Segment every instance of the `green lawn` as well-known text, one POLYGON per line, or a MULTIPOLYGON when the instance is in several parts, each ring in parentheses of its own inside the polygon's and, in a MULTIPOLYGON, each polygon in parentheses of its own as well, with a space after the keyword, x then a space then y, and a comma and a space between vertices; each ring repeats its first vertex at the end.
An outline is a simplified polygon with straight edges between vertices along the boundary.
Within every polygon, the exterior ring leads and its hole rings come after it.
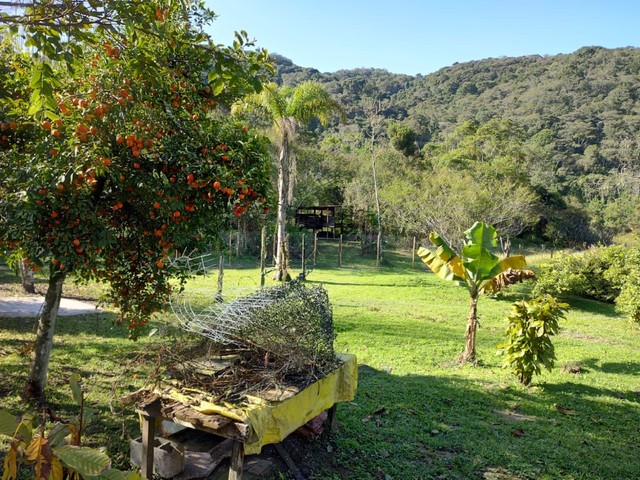
MULTIPOLYGON (((638 479, 640 456, 638 448, 640 407, 640 332, 615 313, 613 306, 575 298, 555 344, 559 364, 554 371, 533 379, 532 386, 524 389, 495 356, 496 345, 501 341, 511 302, 523 296, 527 288, 519 287, 497 299, 482 297, 479 306, 481 325, 478 335, 479 367, 460 366, 454 361, 462 349, 468 304, 466 290, 438 279, 417 262, 413 269, 409 254, 387 253, 382 269, 373 268, 371 259, 361 260, 352 245, 341 269, 336 269, 335 243, 324 242, 318 264, 308 276, 308 282, 326 287, 333 305, 337 350, 356 354, 360 365, 358 393, 354 401, 340 406, 329 446, 313 442, 297 460, 308 464, 303 469, 311 479, 476 479, 638 479), (564 366, 579 366, 578 374, 563 370, 564 366)), ((56 412, 69 415, 75 411, 66 386, 69 374, 77 370, 85 377, 91 400, 100 409, 98 417, 88 431, 87 444, 105 445, 118 465, 126 466, 128 438, 137 434, 137 423, 131 407, 123 407, 114 399, 143 385, 145 373, 154 369, 158 344, 174 342, 164 336, 175 333, 170 316, 153 321, 162 334, 132 343, 120 327, 112 326, 113 314, 68 318, 59 321, 50 374, 50 400, 56 412)), ((1 403, 16 413, 23 408, 18 395, 28 369, 28 342, 33 336, 33 321, 0 319, 0 374, 5 380, 0 387, 1 403)), ((260 284, 259 272, 253 262, 237 263, 225 271, 225 290, 260 284)), ((199 277, 190 288, 215 288, 216 276, 199 277)))

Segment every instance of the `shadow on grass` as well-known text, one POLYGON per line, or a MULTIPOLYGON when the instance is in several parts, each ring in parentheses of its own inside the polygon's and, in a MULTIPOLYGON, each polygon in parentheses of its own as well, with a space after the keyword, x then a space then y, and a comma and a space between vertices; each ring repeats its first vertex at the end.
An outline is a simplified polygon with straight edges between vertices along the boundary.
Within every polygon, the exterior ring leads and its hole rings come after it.
POLYGON ((640 386, 638 391, 632 390, 615 390, 603 388, 598 388, 578 383, 570 382, 565 382, 556 384, 546 384, 541 387, 546 392, 551 393, 557 396, 572 397, 576 395, 581 395, 593 397, 601 397, 611 399, 623 399, 629 402, 640 405, 640 398, 638 395, 640 392, 640 386))
POLYGON ((341 282, 325 281, 319 281, 306 279, 306 283, 314 284, 327 285, 350 286, 373 287, 388 287, 395 288, 399 287, 406 288, 410 288, 417 287, 422 288, 425 286, 418 283, 414 285, 409 285, 405 284, 399 285, 394 284, 372 283, 341 282))
POLYGON ((621 363, 623 362, 606 362, 602 363, 598 358, 591 358, 580 361, 580 366, 584 367, 605 373, 612 374, 616 374, 631 375, 635 376, 640 375, 640 363, 632 361, 621 363))
MULTIPOLYGON (((298 465, 309 478, 341 478, 348 479, 407 478, 481 479, 488 472, 498 470, 508 472, 512 480, 536 478, 583 478, 609 480, 634 477, 640 469, 640 459, 636 454, 637 419, 640 400, 632 398, 633 392, 621 392, 569 382, 554 384, 546 383, 530 389, 499 384, 490 380, 468 379, 451 369, 451 375, 395 375, 363 365, 359 369, 359 389, 354 401, 340 404, 336 427, 331 437, 332 453, 318 443, 308 444, 295 453, 298 465)), ((126 356, 146 351, 146 346, 132 343, 132 350, 121 347, 117 351, 102 338, 89 337, 73 345, 58 344, 49 380, 53 392, 48 402, 56 414, 67 417, 78 413, 67 385, 72 372, 83 374, 90 402, 97 412, 86 433, 85 445, 106 447, 117 466, 125 466, 128 458, 128 439, 139 435, 139 426, 132 407, 122 407, 116 402, 123 389, 111 390, 125 368, 126 356)), ((11 359, 2 358, 0 373, 7 386, 19 386, 29 358, 11 354, 11 359)), ((13 411, 23 408, 9 389, 3 389, 12 399, 13 411)), ((123 379, 121 387, 135 389, 123 379)))
MULTIPOLYGON (((397 344, 400 349, 407 341, 407 332, 406 319, 400 323, 396 323, 389 321, 367 319, 365 331, 360 321, 354 321, 344 317, 344 314, 339 323, 335 324, 335 329, 338 334, 350 331, 358 331, 362 336, 370 339, 374 338, 389 345, 397 344)), ((448 344, 453 339, 457 339, 460 335, 460 327, 443 324, 429 317, 413 319, 414 325, 419 325, 423 323, 438 323, 437 328, 427 329, 416 328, 411 330, 411 340, 418 342, 420 341, 435 344, 448 344)), ((372 312, 373 318, 377 318, 376 312, 372 312)))
POLYGON ((20 284, 20 277, 4 263, 5 262, 0 261, 0 283, 20 284))
POLYGON ((624 316, 615 311, 615 305, 612 303, 608 303, 595 300, 572 296, 560 297, 565 302, 569 303, 571 308, 582 311, 595 314, 604 315, 608 317, 624 319, 624 316))
MULTIPOLYGON (((111 313, 96 314, 59 317, 56 319, 55 332, 56 335, 76 334, 87 334, 105 337, 114 337, 127 336, 126 328, 115 325, 116 315, 111 313)), ((0 330, 12 330, 22 333, 35 333, 37 320, 36 318, 2 318, 0 321, 0 330)))
MULTIPOLYGON (((617 312, 613 303, 609 303, 573 296, 559 296, 558 299, 569 304, 570 309, 593 314, 602 315, 617 319, 622 319, 625 317, 617 312)), ((494 301, 511 303, 521 300, 530 298, 533 286, 533 282, 529 281, 522 284, 514 285, 496 295, 491 296, 494 301)))
MULTIPOLYGON (((55 332, 55 336, 78 335, 86 335, 104 338, 111 338, 115 339, 119 338, 128 339, 129 332, 125 325, 115 323, 118 317, 115 313, 107 312, 102 313, 82 315, 66 316, 60 316, 56 319, 55 332)), ((37 319, 33 318, 0 318, 0 334, 12 331, 21 334, 35 334, 36 330, 37 319)), ((147 328, 142 331, 142 336, 146 335, 155 325, 152 323, 147 328)), ((169 330, 177 329, 178 328, 163 324, 163 328, 169 330)))
POLYGON ((487 472, 499 470, 508 472, 510 479, 541 478, 579 478, 602 479, 634 478, 640 467, 640 459, 634 454, 638 405, 617 397, 617 404, 607 401, 612 391, 568 383, 544 386, 538 393, 518 387, 507 387, 470 380, 457 376, 393 375, 361 365, 358 392, 355 401, 338 407, 337 426, 332 438, 335 450, 331 456, 316 448, 305 455, 315 478, 356 478, 361 479, 390 478, 418 478, 481 479, 487 472))

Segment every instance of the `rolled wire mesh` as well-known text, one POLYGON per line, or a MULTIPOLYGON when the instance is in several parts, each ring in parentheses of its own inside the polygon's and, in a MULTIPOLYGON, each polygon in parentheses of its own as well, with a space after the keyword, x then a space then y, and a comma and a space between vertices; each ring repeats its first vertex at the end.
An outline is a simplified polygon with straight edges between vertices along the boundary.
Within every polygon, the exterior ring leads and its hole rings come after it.
MULTIPOLYGON (((332 311, 327 292, 320 286, 306 287, 299 277, 294 281, 267 288, 245 288, 226 291, 222 294, 211 289, 187 288, 171 299, 171 308, 182 329, 209 339, 222 346, 240 347, 259 354, 267 364, 270 357, 281 364, 286 363, 286 370, 291 372, 312 371, 316 374, 325 373, 336 365, 336 358, 333 348, 334 334, 332 311)), ((214 264, 210 258, 181 256, 173 260, 174 265, 189 269, 191 274, 204 273, 202 269, 214 264)))

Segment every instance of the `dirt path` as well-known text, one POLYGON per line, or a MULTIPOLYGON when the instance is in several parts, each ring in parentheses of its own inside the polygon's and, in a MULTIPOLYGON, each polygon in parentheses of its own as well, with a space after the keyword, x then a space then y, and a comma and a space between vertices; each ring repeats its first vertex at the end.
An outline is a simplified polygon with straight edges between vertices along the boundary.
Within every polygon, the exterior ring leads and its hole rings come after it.
MULTIPOLYGON (((23 317, 32 318, 37 317, 44 301, 44 297, 33 296, 27 297, 0 297, 0 317, 23 317)), ((101 313, 102 311, 96 308, 94 304, 78 300, 62 298, 59 313, 60 316, 66 316, 101 313)))

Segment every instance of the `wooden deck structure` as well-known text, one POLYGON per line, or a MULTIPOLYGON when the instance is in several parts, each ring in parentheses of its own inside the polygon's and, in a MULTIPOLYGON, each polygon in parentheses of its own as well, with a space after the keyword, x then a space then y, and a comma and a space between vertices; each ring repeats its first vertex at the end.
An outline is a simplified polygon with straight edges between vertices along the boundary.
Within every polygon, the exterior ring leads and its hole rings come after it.
POLYGON ((152 479, 154 471, 154 447, 156 436, 156 427, 162 419, 171 421, 179 425, 219 436, 233 441, 228 480, 242 480, 245 451, 245 445, 249 445, 249 454, 260 452, 260 445, 271 443, 278 445, 290 433, 302 426, 321 412, 326 410, 328 414, 325 431, 330 431, 338 402, 353 400, 357 386, 357 366, 355 356, 342 354, 345 360, 343 364, 328 375, 305 388, 280 401, 271 401, 260 410, 260 415, 271 420, 285 423, 275 436, 273 431, 260 433, 259 422, 253 425, 248 421, 243 421, 220 414, 204 413, 197 410, 197 403, 193 406, 171 397, 170 389, 149 391, 145 390, 137 392, 136 412, 141 415, 142 447, 141 475, 147 479, 152 479))
POLYGON ((351 212, 340 205, 330 205, 326 206, 305 206, 296 208, 295 216, 296 226, 299 228, 305 228, 316 233, 321 237, 332 238, 336 238, 343 234, 347 234, 352 226, 351 212))

